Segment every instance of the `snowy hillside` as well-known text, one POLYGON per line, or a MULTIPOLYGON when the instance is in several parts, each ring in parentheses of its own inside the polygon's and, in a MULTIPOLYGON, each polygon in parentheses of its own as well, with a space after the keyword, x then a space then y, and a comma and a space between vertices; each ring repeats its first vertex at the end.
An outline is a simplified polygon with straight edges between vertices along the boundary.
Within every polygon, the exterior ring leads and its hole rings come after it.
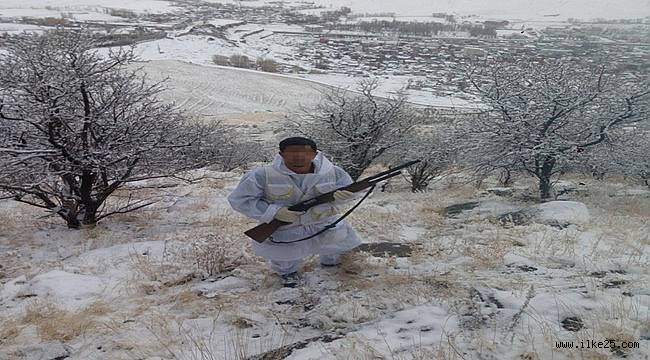
POLYGON ((137 64, 154 82, 169 79, 164 83, 168 90, 164 96, 169 101, 175 102, 179 107, 197 116, 227 118, 234 114, 261 113, 260 117, 280 119, 285 115, 299 111, 301 106, 310 107, 317 103, 320 98, 319 90, 323 90, 323 86, 294 78, 224 67, 195 65, 177 61, 151 61, 137 64))
POLYGON ((524 182, 510 189, 475 188, 452 181, 439 182, 431 192, 414 195, 395 184, 391 193, 377 192, 353 214, 351 221, 366 243, 398 243, 401 247, 387 246, 350 254, 339 268, 321 268, 316 259, 309 259, 303 267, 302 286, 287 289, 252 252, 242 232, 254 223, 231 211, 225 200, 241 174, 206 172, 207 179, 192 185, 181 184, 161 190, 141 190, 138 196, 155 196, 161 201, 149 210, 108 218, 96 227, 71 232, 58 220, 39 211, 8 201, 0 201, 0 282, 0 359, 343 359, 461 359, 482 358, 501 359, 646 358, 650 344, 648 275, 650 198, 648 192, 625 185, 575 178, 586 183, 568 200, 533 206, 521 200, 527 186, 524 182), (556 341, 639 341, 640 349, 556 349, 556 341))

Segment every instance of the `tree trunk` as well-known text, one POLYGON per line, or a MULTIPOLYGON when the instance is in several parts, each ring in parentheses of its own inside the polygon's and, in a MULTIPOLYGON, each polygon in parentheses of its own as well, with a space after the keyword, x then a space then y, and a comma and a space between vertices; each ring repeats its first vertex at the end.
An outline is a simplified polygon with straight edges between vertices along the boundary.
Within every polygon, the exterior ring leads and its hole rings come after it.
POLYGON ((90 204, 81 205, 77 202, 73 200, 62 201, 64 202, 61 210, 59 214, 66 222, 69 229, 80 229, 84 225, 95 225, 97 221, 97 214, 99 205, 94 203, 90 204))
POLYGON ((61 217, 66 221, 68 228, 73 229, 80 229, 80 222, 78 218, 78 203, 74 200, 62 200, 62 209, 58 212, 61 217))
POLYGON ((498 181, 499 181, 500 186, 509 186, 511 183, 511 172, 509 168, 504 167, 500 169, 499 177, 498 181))
POLYGON ((83 218, 82 223, 85 225, 95 225, 97 221, 96 219, 97 217, 98 206, 94 204, 90 205, 87 205, 85 209, 83 218))
POLYGON ((537 169, 538 173, 539 183, 540 199, 545 202, 551 198, 551 189, 552 191, 551 179, 552 171, 556 160, 552 157, 548 156, 543 160, 542 167, 537 169))

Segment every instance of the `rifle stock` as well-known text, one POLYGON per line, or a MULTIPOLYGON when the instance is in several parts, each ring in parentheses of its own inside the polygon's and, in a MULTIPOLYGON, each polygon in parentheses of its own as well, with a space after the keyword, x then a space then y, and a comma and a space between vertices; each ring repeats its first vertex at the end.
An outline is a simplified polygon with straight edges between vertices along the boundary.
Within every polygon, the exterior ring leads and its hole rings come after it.
MULTIPOLYGON (((368 188, 376 183, 401 174, 401 169, 419 162, 419 160, 414 160, 383 172, 379 174, 360 180, 349 185, 323 194, 311 199, 306 200, 298 204, 289 207, 288 209, 292 211, 306 211, 315 206, 321 204, 334 201, 333 193, 340 190, 345 190, 353 192, 357 192, 368 188)), ((273 218, 272 222, 259 224, 243 233, 259 243, 265 242, 279 227, 290 224, 273 218)))
POLYGON ((261 243, 271 236, 273 232, 275 232, 280 226, 290 224, 276 219, 274 219, 269 223, 263 223, 252 228, 244 232, 245 235, 258 242, 261 243))

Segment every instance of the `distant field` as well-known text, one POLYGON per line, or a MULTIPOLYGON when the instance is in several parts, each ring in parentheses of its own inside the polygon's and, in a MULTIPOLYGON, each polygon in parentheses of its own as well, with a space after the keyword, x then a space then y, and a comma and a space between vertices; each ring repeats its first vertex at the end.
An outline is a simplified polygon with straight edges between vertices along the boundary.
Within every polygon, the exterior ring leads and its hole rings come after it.
MULTIPOLYGON (((240 117, 244 114, 261 113, 267 113, 269 119, 281 118, 283 115, 298 112, 301 106, 310 107, 318 103, 320 85, 301 80, 255 72, 190 64, 177 61, 151 61, 139 64, 152 80, 158 81, 168 78, 166 86, 170 90, 164 94, 165 99, 173 101, 191 114, 203 116, 214 116, 219 118, 240 117)), ((247 115, 246 119, 265 119, 264 114, 255 116, 247 115)))

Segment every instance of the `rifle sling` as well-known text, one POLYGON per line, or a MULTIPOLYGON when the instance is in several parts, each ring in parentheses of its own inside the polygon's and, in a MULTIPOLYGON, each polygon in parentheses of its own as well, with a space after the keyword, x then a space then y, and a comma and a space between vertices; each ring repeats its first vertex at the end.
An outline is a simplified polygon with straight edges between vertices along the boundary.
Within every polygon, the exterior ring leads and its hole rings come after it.
POLYGON ((279 242, 281 241, 274 241, 272 236, 269 237, 269 241, 273 243, 280 244, 287 244, 299 242, 308 240, 317 236, 332 228, 334 228, 338 223, 344 219, 356 209, 370 194, 376 186, 375 182, 370 188, 366 194, 362 197, 360 201, 356 204, 343 215, 332 223, 327 225, 321 230, 314 234, 304 238, 297 240, 279 242))

